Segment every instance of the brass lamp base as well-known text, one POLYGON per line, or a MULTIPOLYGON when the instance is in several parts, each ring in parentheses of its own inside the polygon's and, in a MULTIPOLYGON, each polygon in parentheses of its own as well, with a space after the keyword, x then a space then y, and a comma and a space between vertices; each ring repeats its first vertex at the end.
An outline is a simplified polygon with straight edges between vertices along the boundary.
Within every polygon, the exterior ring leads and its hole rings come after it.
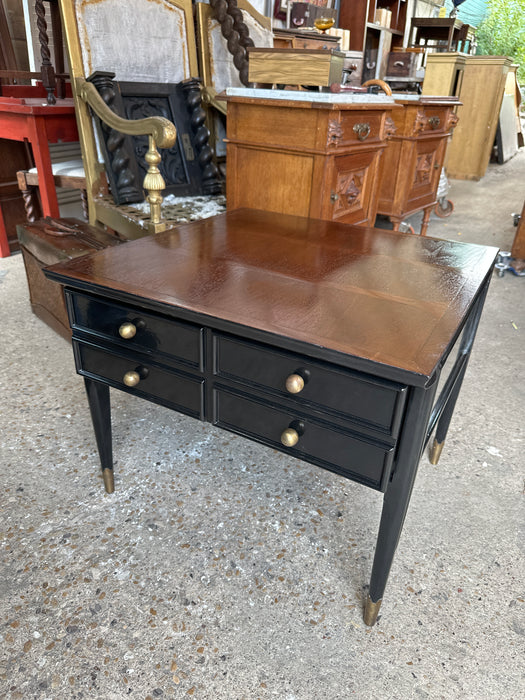
POLYGON ((372 626, 376 623, 382 600, 380 598, 377 602, 373 602, 369 596, 368 596, 363 616, 364 622, 367 626, 372 626))
POLYGON ((150 220, 146 220, 146 227, 147 231, 151 234, 155 234, 160 233, 164 231, 168 228, 168 224, 164 219, 159 222, 154 222, 150 220))
POLYGON ((113 470, 109 468, 105 468, 103 471, 103 479, 106 492, 110 494, 114 492, 114 479, 113 470))
POLYGON ((435 439, 434 439, 429 455, 429 460, 431 464, 436 465, 438 464, 444 445, 444 441, 440 443, 435 439))

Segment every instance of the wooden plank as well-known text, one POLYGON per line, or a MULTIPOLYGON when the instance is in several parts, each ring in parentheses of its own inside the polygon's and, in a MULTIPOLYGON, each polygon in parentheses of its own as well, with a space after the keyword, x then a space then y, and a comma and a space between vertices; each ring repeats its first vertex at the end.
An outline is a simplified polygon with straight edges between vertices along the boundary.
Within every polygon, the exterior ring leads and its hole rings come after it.
POLYGON ((524 203, 519 224, 516 232, 511 251, 512 257, 521 260, 525 260, 525 203, 524 203))

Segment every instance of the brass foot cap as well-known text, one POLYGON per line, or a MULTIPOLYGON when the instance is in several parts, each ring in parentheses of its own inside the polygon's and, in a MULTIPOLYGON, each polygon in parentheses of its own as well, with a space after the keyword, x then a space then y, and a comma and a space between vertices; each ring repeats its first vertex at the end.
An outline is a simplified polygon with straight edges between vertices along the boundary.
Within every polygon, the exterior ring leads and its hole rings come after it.
POLYGON ((377 602, 373 602, 369 596, 368 596, 363 616, 364 622, 367 626, 372 626, 376 623, 382 600, 380 598, 377 602))
POLYGON ((107 469, 103 469, 103 479, 106 492, 110 494, 114 492, 114 479, 113 470, 109 468, 105 468, 107 469))
POLYGON ((429 460, 431 464, 436 465, 438 464, 444 445, 444 441, 440 443, 435 439, 434 439, 429 455, 429 460))

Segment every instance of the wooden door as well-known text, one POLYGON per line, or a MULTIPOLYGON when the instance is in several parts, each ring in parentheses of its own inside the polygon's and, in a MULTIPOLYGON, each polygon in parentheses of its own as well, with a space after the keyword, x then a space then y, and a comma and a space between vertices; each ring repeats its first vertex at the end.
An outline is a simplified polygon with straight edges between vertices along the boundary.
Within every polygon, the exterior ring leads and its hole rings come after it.
MULTIPOLYGON (((376 186, 380 153, 376 150, 371 151, 362 151, 354 154, 333 157, 330 161, 327 182, 329 186, 323 190, 323 200, 321 218, 347 223, 373 225, 375 219, 377 204, 377 197, 373 196, 376 186)), ((311 211, 310 216, 317 216, 316 212, 311 211)))

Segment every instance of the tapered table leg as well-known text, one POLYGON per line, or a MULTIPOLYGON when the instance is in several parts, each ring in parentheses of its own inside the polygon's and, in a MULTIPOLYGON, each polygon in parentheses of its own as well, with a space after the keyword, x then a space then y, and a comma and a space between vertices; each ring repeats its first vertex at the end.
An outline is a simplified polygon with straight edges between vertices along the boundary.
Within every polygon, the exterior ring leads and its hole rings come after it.
POLYGON ((113 493, 114 489, 112 442, 110 397, 109 392, 109 387, 103 383, 84 377, 85 384, 91 415, 99 453, 105 489, 109 493, 113 493))
POLYGON ((418 466, 426 438, 426 430, 437 385, 437 379, 430 388, 414 388, 408 399, 407 415, 399 446, 395 470, 385 493, 370 583, 369 593, 364 612, 364 623, 370 627, 376 622, 391 567, 407 511, 418 466))
POLYGON ((456 362, 462 361, 460 370, 447 398, 437 425, 435 436, 429 454, 429 460, 433 465, 437 465, 439 461, 456 404, 470 357, 471 352, 488 288, 488 284, 477 302, 477 308, 472 314, 465 328, 458 352, 458 359, 456 362))
POLYGON ((437 465, 441 455, 456 403, 461 387, 467 366, 466 360, 459 374, 453 389, 447 401, 438 423, 435 435, 429 454, 429 460, 433 465, 437 465))

